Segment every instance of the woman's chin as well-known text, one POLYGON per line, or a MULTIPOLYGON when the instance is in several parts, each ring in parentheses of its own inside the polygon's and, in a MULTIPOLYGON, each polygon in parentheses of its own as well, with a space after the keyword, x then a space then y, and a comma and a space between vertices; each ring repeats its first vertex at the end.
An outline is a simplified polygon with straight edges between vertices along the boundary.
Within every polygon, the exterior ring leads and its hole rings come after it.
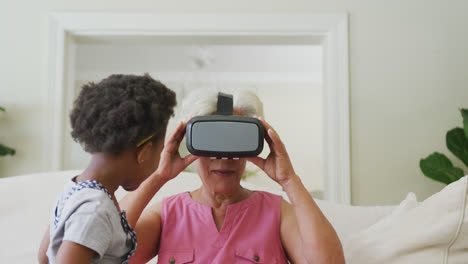
POLYGON ((218 176, 212 180, 216 180, 211 184, 210 185, 214 187, 215 191, 221 193, 227 193, 225 194, 231 193, 238 189, 240 186, 240 181, 239 179, 235 177, 230 177, 218 176))
POLYGON ((230 186, 228 187, 237 186, 240 184, 240 177, 239 177, 235 174, 218 174, 214 173, 213 177, 211 178, 215 183, 217 185, 230 186))

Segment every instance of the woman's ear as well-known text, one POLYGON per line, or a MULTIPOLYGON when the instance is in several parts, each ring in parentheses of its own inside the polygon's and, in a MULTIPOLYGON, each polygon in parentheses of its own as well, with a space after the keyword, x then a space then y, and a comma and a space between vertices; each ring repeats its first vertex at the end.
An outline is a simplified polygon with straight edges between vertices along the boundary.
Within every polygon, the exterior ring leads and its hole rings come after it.
POLYGON ((153 144, 152 142, 147 142, 149 143, 145 143, 141 149, 137 151, 137 161, 138 165, 140 165, 150 158, 151 152, 151 151, 153 144))

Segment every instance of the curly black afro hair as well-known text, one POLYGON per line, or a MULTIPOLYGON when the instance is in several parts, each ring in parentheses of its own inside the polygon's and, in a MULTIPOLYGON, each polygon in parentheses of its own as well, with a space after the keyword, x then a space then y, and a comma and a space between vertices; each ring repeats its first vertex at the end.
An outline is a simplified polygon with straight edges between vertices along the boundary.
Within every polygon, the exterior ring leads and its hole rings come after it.
POLYGON ((98 83, 89 83, 84 85, 78 97, 75 101, 70 116, 72 130, 71 134, 74 140, 82 145, 85 151, 92 153, 99 152, 115 154, 134 148, 140 141, 157 132, 151 140, 155 142, 164 138, 168 121, 174 113, 173 109, 176 104, 176 94, 160 82, 155 80, 147 74, 142 76, 117 74, 119 75, 112 75, 98 83))

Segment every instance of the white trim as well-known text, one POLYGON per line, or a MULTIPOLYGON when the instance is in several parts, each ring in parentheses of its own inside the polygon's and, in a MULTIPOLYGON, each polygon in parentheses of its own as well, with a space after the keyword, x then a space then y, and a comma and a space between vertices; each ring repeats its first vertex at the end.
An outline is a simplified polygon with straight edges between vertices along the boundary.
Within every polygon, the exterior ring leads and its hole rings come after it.
POLYGON ((347 17, 345 16, 330 30, 324 43, 324 106, 324 148, 325 199, 350 204, 351 200, 350 165, 350 139, 349 116, 349 83, 348 60, 348 28, 347 17))
POLYGON ((61 26, 75 35, 81 36, 106 35, 234 35, 234 33, 240 33, 244 35, 312 35, 326 35, 332 27, 336 26, 338 21, 342 21, 346 14, 167 14, 145 13, 80 13, 64 12, 62 13, 51 13, 52 17, 59 21, 61 26))
POLYGON ((69 165, 72 150, 71 145, 66 143, 66 138, 70 136, 71 130, 70 126, 66 125, 69 121, 69 117, 68 113, 71 112, 69 108, 73 106, 73 102, 75 95, 75 89, 69 89, 69 87, 75 87, 75 83, 76 77, 75 71, 73 70, 76 62, 76 51, 77 45, 69 38, 67 38, 67 47, 65 50, 65 70, 64 75, 66 74, 64 82, 67 88, 63 94, 63 101, 64 105, 63 109, 65 114, 63 114, 62 119, 62 134, 62 154, 59 156, 62 158, 61 163, 61 169, 69 168, 70 164, 69 165))
MULTIPOLYGON (((216 82, 235 83, 266 83, 264 84, 273 83, 308 84, 310 83, 321 84, 323 77, 321 73, 315 72, 306 73, 288 72, 199 72, 195 75, 191 72, 151 72, 147 72, 152 76, 158 76, 158 79, 164 83, 167 82, 177 82, 181 80, 192 82, 202 82, 208 80, 216 82)), ((76 74, 76 80, 81 80, 98 81, 110 75, 112 72, 85 71, 81 71, 76 74)), ((141 72, 125 72, 129 74, 141 74, 141 72)))
POLYGON ((46 164, 45 168, 48 170, 58 170, 62 168, 62 159, 61 155, 63 147, 63 103, 64 71, 65 49, 65 42, 66 30, 59 19, 51 15, 49 22, 49 55, 48 87, 49 91, 47 97, 48 101, 46 105, 48 107, 45 120, 49 120, 51 122, 46 127, 46 131, 45 135, 48 148, 46 147, 44 151, 44 155, 46 164))
POLYGON ((324 128, 325 196, 329 200, 349 204, 351 196, 350 172, 349 113, 348 31, 348 19, 347 14, 190 14, 115 13, 54 13, 50 15, 49 60, 49 107, 47 116, 50 121, 48 137, 49 147, 44 154, 49 158, 46 168, 50 170, 59 170, 63 168, 64 124, 63 103, 65 99, 64 87, 66 79, 64 68, 67 64, 66 46, 68 37, 78 36, 82 37, 91 36, 276 36, 316 36, 323 40, 324 54, 324 128))

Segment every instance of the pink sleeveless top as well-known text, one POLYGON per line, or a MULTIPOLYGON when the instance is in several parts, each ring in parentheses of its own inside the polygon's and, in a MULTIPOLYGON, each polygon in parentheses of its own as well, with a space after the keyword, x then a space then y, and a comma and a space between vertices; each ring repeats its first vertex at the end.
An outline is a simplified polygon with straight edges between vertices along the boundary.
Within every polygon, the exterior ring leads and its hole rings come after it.
POLYGON ((212 214, 211 207, 193 201, 188 192, 172 196, 163 200, 161 215, 161 230, 158 263, 166 264, 195 263, 266 263, 271 264, 282 263, 288 263, 280 238, 280 218, 281 196, 259 191, 255 191, 250 197, 242 201, 228 206, 221 230, 218 232, 212 214))

